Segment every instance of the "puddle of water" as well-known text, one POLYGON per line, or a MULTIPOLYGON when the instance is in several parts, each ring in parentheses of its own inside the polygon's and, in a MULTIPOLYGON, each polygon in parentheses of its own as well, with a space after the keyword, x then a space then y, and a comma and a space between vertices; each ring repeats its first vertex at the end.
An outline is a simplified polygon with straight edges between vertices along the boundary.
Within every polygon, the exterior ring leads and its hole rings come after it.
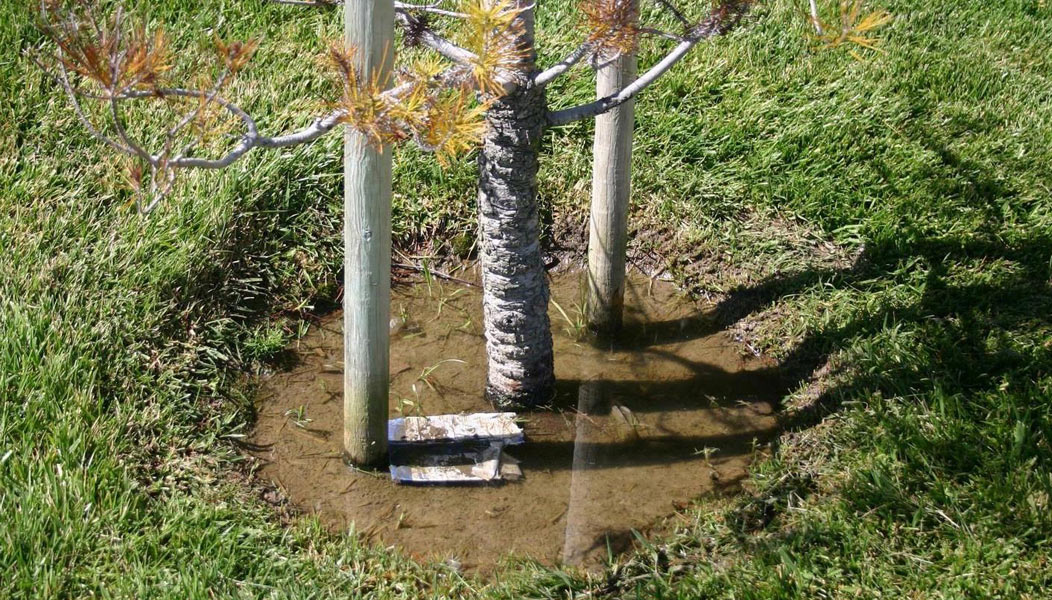
MULTIPOLYGON (((423 559, 455 559, 467 570, 490 571, 501 557, 512 553, 544 562, 596 567, 606 555, 608 546, 617 553, 631 545, 632 530, 644 531, 691 500, 708 493, 734 491, 744 475, 756 442, 770 439, 776 429, 775 405, 780 395, 777 370, 758 360, 741 356, 739 349, 697 305, 683 299, 671 285, 633 274, 626 287, 626 329, 618 344, 597 347, 581 339, 571 322, 579 314, 580 275, 561 275, 552 281, 552 320, 559 387, 552 409, 524 414, 527 443, 506 450, 521 463, 524 479, 489 487, 420 487, 395 485, 388 477, 349 470, 341 460, 341 314, 332 314, 297 344, 298 366, 265 379, 252 443, 270 447, 257 455, 266 461, 260 475, 275 482, 295 505, 318 516, 329 527, 342 530, 353 524, 359 533, 423 559)), ((404 321, 391 340, 391 415, 492 411, 482 397, 485 380, 485 351, 482 333, 480 289, 442 283, 395 287, 391 315, 404 321)))

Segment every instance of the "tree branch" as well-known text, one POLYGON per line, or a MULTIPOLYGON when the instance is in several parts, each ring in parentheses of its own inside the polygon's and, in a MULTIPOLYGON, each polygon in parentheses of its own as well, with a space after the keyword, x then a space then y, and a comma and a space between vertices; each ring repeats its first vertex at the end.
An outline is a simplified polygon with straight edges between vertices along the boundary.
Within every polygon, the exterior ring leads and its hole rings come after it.
MULTIPOLYGON (((83 110, 78 99, 78 95, 76 90, 69 81, 69 76, 65 65, 59 62, 60 76, 55 78, 63 88, 71 102, 78 118, 86 128, 92 136, 119 152, 130 155, 135 155, 135 151, 131 147, 124 146, 102 133, 91 121, 83 110)), ((34 59, 43 70, 44 66, 34 59)))
POLYGON ((429 28, 423 26, 419 18, 405 12, 398 12, 396 17, 400 25, 408 32, 413 32, 416 39, 419 43, 433 50, 442 56, 455 63, 462 65, 468 65, 478 58, 475 54, 453 43, 439 35, 429 28))
POLYGON ((816 34, 820 36, 824 34, 819 14, 819 12, 816 0, 809 0, 811 20, 816 32, 816 34))
MULTIPOLYGON (((170 155, 172 144, 181 130, 196 120, 204 111, 210 103, 214 101, 232 73, 228 66, 219 76, 208 94, 199 102, 194 110, 190 111, 177 123, 166 132, 166 138, 164 154, 170 155)), ((203 129, 199 134, 182 148, 176 158, 181 158, 200 142, 204 135, 203 129)))
POLYGON ((734 3, 724 5, 714 10, 707 19, 693 27, 679 44, 664 58, 632 83, 614 94, 587 104, 548 113, 548 123, 552 126, 564 125, 580 120, 594 117, 609 111, 633 98, 656 81, 690 52, 693 47, 702 41, 726 32, 738 21, 743 12, 744 5, 734 3))
POLYGON ((656 2, 671 13, 686 29, 690 29, 692 27, 692 23, 687 19, 685 15, 667 0, 655 0, 656 2))
MULTIPOLYGON (((419 5, 400 2, 394 2, 395 10, 400 13, 421 12, 455 18, 466 18, 467 14, 438 8, 442 0, 437 0, 430 4, 419 5)), ((331 8, 341 6, 344 4, 343 0, 268 0, 271 2, 278 4, 324 8, 331 8)))
MULTIPOLYGON (((429 28, 423 27, 419 18, 411 13, 426 13, 455 18, 467 18, 467 14, 438 8, 439 0, 431 4, 421 5, 398 2, 394 3, 398 21, 407 32, 412 31, 417 41, 448 59, 458 64, 466 65, 476 58, 475 54, 454 44, 436 33, 429 28)), ((268 0, 275 3, 290 5, 326 8, 339 6, 343 4, 343 0, 268 0)))
POLYGON ((641 35, 650 35, 678 42, 682 42, 687 40, 683 36, 674 34, 653 28, 643 27, 638 29, 641 35))
POLYGON ((467 18, 469 16, 464 13, 437 8, 442 0, 437 0, 430 5, 420 5, 397 2, 394 3, 396 11, 402 13, 420 12, 461 19, 467 18))
POLYGON ((125 129, 119 111, 118 102, 115 96, 110 96, 109 105, 114 127, 117 131, 118 135, 127 147, 130 148, 135 156, 148 160, 150 156, 143 148, 130 138, 125 129))
POLYGON ((592 51, 594 45, 587 42, 581 45, 563 60, 542 72, 538 73, 533 80, 534 85, 541 87, 545 86, 568 71, 592 51))
MULTIPOLYGON (((66 12, 42 0, 42 31, 58 46, 53 58, 60 71, 54 77, 68 96, 80 121, 95 138, 132 159, 129 175, 136 191, 137 209, 149 213, 172 189, 180 168, 219 169, 229 166, 257 147, 278 148, 310 143, 345 122, 381 144, 412 138, 427 150, 452 154, 473 143, 481 127, 481 115, 486 103, 475 105, 473 90, 489 95, 525 81, 525 74, 515 70, 520 63, 519 50, 510 34, 519 11, 506 8, 482 35, 481 46, 494 54, 481 57, 450 42, 428 27, 426 12, 440 11, 454 17, 459 14, 436 9, 438 2, 428 5, 402 5, 398 18, 413 41, 430 48, 456 63, 444 71, 427 77, 409 71, 404 82, 388 90, 378 82, 363 80, 352 63, 352 50, 333 49, 331 55, 344 81, 343 105, 301 129, 277 136, 262 136, 252 115, 220 95, 227 82, 247 61, 256 46, 255 42, 216 43, 226 67, 212 83, 199 89, 157 86, 167 63, 163 33, 157 32, 150 39, 142 28, 124 36, 124 13, 118 5, 111 27, 100 28, 90 2, 78 0, 81 13, 66 12), (121 102, 160 101, 176 114, 156 144, 151 137, 136 140, 125 126, 126 109, 121 102), (198 149, 208 132, 202 117, 211 123, 215 111, 222 118, 240 122, 240 134, 224 138, 224 146, 211 152, 198 149), (98 87, 78 87, 70 78, 79 73, 98 87), (85 112, 84 99, 99 102, 102 113, 85 112), (83 20, 95 30, 95 39, 85 35, 83 20), (451 95, 435 91, 448 88, 457 92, 451 95)), ((337 0, 269 0, 286 4, 328 6, 337 4, 337 0)), ((573 61, 579 61, 587 50, 586 46, 573 61)), ((47 73, 44 62, 35 61, 47 73)))
POLYGON ((278 4, 324 8, 334 7, 342 5, 342 1, 316 0, 267 0, 269 1, 278 4))
POLYGON ((67 93, 78 115, 93 136, 125 155, 141 158, 156 168, 190 168, 219 169, 230 165, 255 147, 272 148, 281 148, 309 143, 323 136, 339 125, 346 114, 345 109, 338 109, 326 115, 317 118, 309 125, 291 133, 275 136, 260 136, 255 120, 241 108, 213 92, 180 88, 159 88, 155 90, 134 90, 118 95, 101 98, 112 103, 141 99, 162 99, 170 96, 205 100, 218 104, 242 122, 246 131, 235 148, 219 159, 184 157, 169 158, 163 154, 152 154, 140 148, 122 145, 102 134, 86 117, 79 105, 76 91, 64 78, 59 81, 67 93))

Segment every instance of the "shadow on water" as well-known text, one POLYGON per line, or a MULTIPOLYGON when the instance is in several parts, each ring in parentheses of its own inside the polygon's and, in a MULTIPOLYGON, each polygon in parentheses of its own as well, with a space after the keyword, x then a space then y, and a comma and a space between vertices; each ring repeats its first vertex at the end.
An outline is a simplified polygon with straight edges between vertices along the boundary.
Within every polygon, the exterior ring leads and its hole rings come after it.
MULTIPOLYGON (((349 527, 422 558, 457 558, 465 567, 487 572, 507 553, 588 566, 631 543, 633 530, 644 530, 693 498, 736 490, 757 445, 773 439, 783 427, 800 430, 841 409, 844 401, 880 393, 908 398, 931 389, 972 397, 1008 385, 1024 388, 1050 367, 1050 345, 1025 353, 1000 339, 1050 328, 1052 239, 1040 232, 1007 239, 994 233, 942 238, 906 231, 882 241, 871 241, 852 267, 777 274, 755 285, 735 290, 720 304, 701 314, 666 284, 636 278, 629 294, 630 317, 620 342, 597 348, 574 337, 574 324, 553 311, 559 388, 550 410, 523 414, 528 443, 508 451, 523 464, 524 480, 500 486, 455 489, 399 487, 382 478, 348 472, 339 459, 341 374, 329 368, 341 357, 339 314, 334 315, 299 344, 300 365, 267 380, 253 443, 270 444, 262 474, 276 482, 296 505, 317 515, 333 529, 349 527), (777 364, 744 356, 725 330, 798 294, 842 292, 870 298, 894 288, 902 288, 894 301, 860 302, 854 315, 812 330, 777 364), (917 346, 894 352, 875 345, 857 374, 826 387, 808 407, 779 422, 779 407, 786 395, 809 382, 831 353, 899 329, 916 331, 917 346), (302 414, 310 423, 294 423, 289 413, 302 414)), ((490 410, 479 398, 486 374, 477 292, 446 285, 397 288, 391 313, 405 321, 392 341, 392 413, 433 414, 490 410)), ((967 473, 983 466, 979 441, 946 436, 926 440, 924 460, 950 472, 967 473)), ((553 281, 553 296, 571 313, 579 291, 576 279, 565 277, 553 281)), ((990 408, 972 400, 955 408, 981 420, 990 408)), ((979 210, 994 220, 995 204, 982 201, 979 210)), ((1035 443, 1022 451, 1021 460, 1043 450, 1035 443)), ((765 511, 751 526, 761 526, 773 517, 765 511)), ((1033 406, 1047 410, 1047 397, 1033 406)))
MULTIPOLYGON (((347 471, 338 458, 340 454, 342 336, 338 313, 314 329, 296 348, 301 364, 267 379, 252 442, 266 448, 262 474, 278 484, 295 504, 318 515, 328 526, 343 529, 353 522, 358 530, 419 557, 455 558, 466 567, 486 571, 509 552, 547 562, 595 566, 605 557, 607 545, 616 552, 631 540, 631 530, 645 530, 698 496, 735 490, 756 450, 777 433, 777 405, 783 389, 777 366, 743 355, 712 318, 666 283, 635 276, 631 281, 625 333, 618 344, 594 345, 577 337, 572 320, 580 288, 577 275, 562 275, 553 279, 553 295, 563 309, 552 311, 558 391, 550 407, 522 414, 527 442, 506 451, 521 463, 524 479, 499 486, 443 488, 395 486, 389 480, 347 471)), ((391 310, 398 323, 391 344, 391 413, 436 414, 491 411, 480 395, 485 383, 485 351, 481 330, 479 290, 436 284, 396 287, 391 310)))

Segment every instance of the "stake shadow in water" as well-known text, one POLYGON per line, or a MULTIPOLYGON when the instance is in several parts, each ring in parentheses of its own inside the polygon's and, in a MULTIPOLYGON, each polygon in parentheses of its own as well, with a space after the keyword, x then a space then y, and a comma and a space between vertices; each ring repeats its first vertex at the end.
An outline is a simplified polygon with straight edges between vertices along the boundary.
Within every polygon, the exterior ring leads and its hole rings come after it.
MULTIPOLYGON (((573 441, 535 441, 521 448, 521 459, 532 468, 571 469, 571 476, 562 557, 564 564, 580 564, 607 546, 618 553, 628 547, 633 537, 630 529, 612 528, 604 509, 613 494, 619 495, 610 485, 619 490, 634 484, 661 487, 663 477, 684 480, 699 493, 703 490, 719 491, 741 480, 741 474, 722 479, 716 474, 720 462, 750 454, 757 443, 775 434, 777 427, 774 419, 764 419, 760 425, 741 415, 728 422, 723 410, 704 410, 692 416, 725 420, 720 433, 705 435, 685 435, 673 432, 638 431, 636 424, 626 421, 630 414, 611 391, 617 389, 616 382, 598 380, 581 382, 578 389, 573 441), (704 469, 668 470, 669 466, 687 462, 697 462, 712 469, 706 478, 704 469), (657 466, 646 475, 633 468, 657 466), (712 448, 718 451, 718 459, 710 462, 709 452, 712 448), (609 469, 629 469, 622 472, 604 473, 609 469)), ((672 419, 680 419, 684 413, 671 413, 672 419)))
POLYGON ((705 461, 702 452, 704 448, 716 448, 720 459, 751 454, 755 443, 767 439, 777 431, 775 426, 738 433, 707 436, 664 436, 656 438, 620 441, 533 441, 511 451, 532 470, 588 470, 674 464, 680 462, 705 461), (575 461, 575 453, 584 453, 596 459, 582 462, 575 461))
MULTIPOLYGON (((756 285, 734 290, 706 319, 705 326, 686 330, 677 320, 648 325, 645 335, 636 335, 623 345, 649 352, 664 341, 687 341, 686 334, 706 335, 776 305, 784 298, 822 288, 858 294, 900 286, 908 301, 865 303, 851 319, 816 328, 787 352, 783 361, 765 375, 777 378, 777 385, 767 390, 780 398, 808 383, 833 352, 879 338, 863 358, 865 366, 857 375, 828 386, 806 407, 781 420, 781 429, 805 429, 843 408, 845 401, 872 397, 874 393, 904 399, 923 397, 925 390, 938 389, 942 398, 961 404, 952 409, 980 420, 992 409, 979 399, 998 390, 1013 389, 1032 396, 1022 431, 1044 431, 1034 407, 1049 405, 1050 398, 1040 396, 1035 380, 1052 368, 1052 345, 1039 343, 1028 351, 1015 347, 1012 341, 1052 326, 1052 236, 1042 231, 1018 232, 1014 238, 999 233, 997 203, 984 196, 1005 191, 995 186, 976 183, 980 210, 991 214, 984 230, 968 236, 926 236, 909 232, 870 244, 852 266, 842 269, 819 269, 774 275, 756 285), (886 335, 895 330, 916 332, 908 349, 887 348, 886 335), (915 360, 902 361, 903 350, 915 360), (920 286, 912 273, 922 273, 920 286)), ((588 430, 579 431, 577 448, 539 447, 564 465, 571 451, 574 474, 563 558, 567 563, 610 543, 612 548, 629 546, 632 536, 618 529, 604 529, 585 511, 572 508, 587 505, 588 473, 601 468, 604 453, 627 454, 639 464, 656 464, 673 459, 676 450, 655 445, 633 449, 590 439, 588 430)), ((652 383, 659 391, 650 394, 646 382, 605 382, 621 388, 620 397, 650 395, 651 403, 636 402, 633 411, 689 409, 700 401, 691 390, 722 389, 732 391, 748 384, 749 374, 729 374, 705 365, 689 365, 694 375, 684 381, 652 383)), ((925 466, 964 476, 987 467, 982 448, 973 447, 954 436, 938 436, 923 443, 925 466)), ((677 440, 688 445, 723 447, 746 453, 745 433, 725 439, 677 440)), ((1017 462, 1052 458, 1039 444, 1026 444, 1018 450, 1017 462)), ((560 404, 568 405, 570 390, 584 382, 566 382, 560 404)), ((770 509, 748 527, 761 526, 774 517, 770 509)), ((773 429, 761 433, 771 439, 779 432, 773 429)))

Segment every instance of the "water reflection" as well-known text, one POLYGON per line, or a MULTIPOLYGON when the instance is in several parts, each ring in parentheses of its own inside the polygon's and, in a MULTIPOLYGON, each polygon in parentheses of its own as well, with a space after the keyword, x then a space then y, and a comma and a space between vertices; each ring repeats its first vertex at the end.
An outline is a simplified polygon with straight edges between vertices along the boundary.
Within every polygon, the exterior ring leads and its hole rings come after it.
POLYGON ((612 425, 610 416, 613 410, 617 410, 622 419, 623 434, 630 436, 639 436, 621 411, 624 407, 612 408, 610 396, 605 391, 604 381, 598 380, 586 380, 580 384, 575 422, 575 433, 569 501, 566 518, 565 539, 560 560, 565 564, 578 565, 593 551, 597 541, 606 537, 609 526, 605 517, 600 511, 594 510, 592 500, 598 491, 594 485, 595 474, 603 459, 603 449, 612 425))
MULTIPOLYGON (((631 544, 631 530, 644 530, 692 498, 734 488, 743 477, 756 441, 765 441, 776 431, 774 408, 781 393, 777 371, 740 354, 736 345, 691 304, 681 301, 671 286, 635 277, 628 281, 627 327, 619 343, 597 347, 560 328, 562 315, 553 313, 558 390, 553 406, 524 415, 527 444, 506 449, 521 464, 524 479, 499 486, 444 488, 399 487, 385 479, 347 471, 340 460, 341 375, 327 367, 343 353, 338 314, 299 343, 300 366, 267 380, 252 443, 269 445, 260 475, 271 479, 296 506, 316 514, 329 527, 342 531, 350 527, 373 541, 395 545, 420 558, 455 558, 468 569, 487 571, 508 553, 543 561, 595 567, 606 555, 607 543, 616 553, 631 544), (309 428, 290 423, 289 413, 310 419, 309 428)), ((392 413, 435 414, 490 411, 479 393, 486 378, 478 290, 435 285, 395 288, 391 314, 407 316, 406 325, 392 343, 392 413)), ((553 295, 563 307, 572 307, 579 288, 575 277, 553 280, 553 295)))

